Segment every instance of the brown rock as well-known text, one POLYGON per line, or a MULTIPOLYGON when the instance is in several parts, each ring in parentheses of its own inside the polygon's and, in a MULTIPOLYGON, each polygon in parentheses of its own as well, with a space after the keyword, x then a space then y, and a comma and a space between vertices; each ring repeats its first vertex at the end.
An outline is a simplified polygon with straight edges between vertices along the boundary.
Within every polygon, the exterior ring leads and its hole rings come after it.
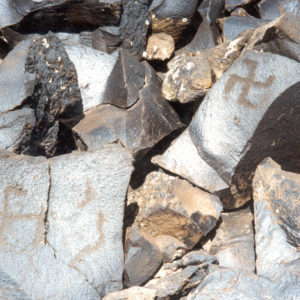
POLYGON ((138 286, 135 286, 128 289, 123 290, 121 291, 110 293, 103 298, 103 300, 153 300, 157 299, 157 296, 156 291, 151 289, 138 286))
POLYGON ((152 34, 148 39, 147 47, 146 49, 145 58, 148 60, 161 60, 163 61, 169 59, 172 55, 174 51, 175 47, 175 44, 173 38, 169 35, 165 33, 158 33, 156 34, 152 34))

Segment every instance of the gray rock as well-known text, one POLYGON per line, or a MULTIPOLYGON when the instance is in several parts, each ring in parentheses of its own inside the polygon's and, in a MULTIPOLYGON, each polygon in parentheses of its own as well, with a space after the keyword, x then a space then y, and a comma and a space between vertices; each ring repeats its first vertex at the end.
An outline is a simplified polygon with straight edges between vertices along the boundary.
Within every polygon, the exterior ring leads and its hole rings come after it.
POLYGON ((207 300, 218 299, 222 300, 233 299, 246 300, 251 299, 255 300, 270 299, 278 300, 283 299, 299 299, 300 288, 296 281, 288 285, 286 282, 272 282, 267 279, 245 271, 217 267, 212 265, 209 269, 209 273, 197 288, 197 289, 188 295, 187 300, 207 300))
POLYGON ((135 286, 121 291, 110 293, 103 298, 103 300, 128 300, 153 300, 157 299, 156 291, 154 290, 138 286, 135 286))
POLYGON ((231 186, 231 191, 236 197, 236 203, 232 206, 239 207, 250 199, 250 186, 254 170, 259 162, 269 153, 280 161, 292 165, 291 160, 296 159, 299 148, 299 142, 298 133, 291 135, 291 128, 297 128, 299 122, 299 103, 298 94, 300 74, 298 63, 285 57, 268 53, 260 53, 253 51, 248 51, 238 58, 222 77, 216 83, 206 96, 189 127, 191 137, 200 155, 209 165, 215 169, 225 182, 231 186), (286 67, 293 76, 286 76, 286 67), (287 139, 288 135, 292 139, 287 139))
POLYGON ((237 8, 237 7, 241 7, 248 6, 255 3, 257 1, 255 0, 225 0, 225 10, 229 11, 230 12, 237 8))
POLYGON ((257 167, 253 181, 254 210, 255 214, 256 264, 257 274, 273 280, 291 281, 295 276, 298 281, 300 277, 300 253, 299 249, 300 241, 300 235, 299 231, 300 225, 299 213, 300 209, 299 199, 300 189, 300 175, 290 172, 282 171, 279 165, 269 158, 267 158, 257 167))
POLYGON ((109 145, 96 152, 76 153, 57 157, 49 161, 41 157, 36 158, 11 154, 1 151, 0 166, 0 172, 1 234, 0 262, 5 278, 10 278, 14 285, 30 299, 98 299, 107 293, 122 288, 123 256, 122 235, 123 211, 126 191, 132 169, 130 155, 118 145, 109 145))
POLYGON ((177 174, 186 179, 197 186, 202 188, 212 193, 223 190, 228 188, 228 186, 212 167, 205 162, 199 155, 195 146, 192 141, 188 130, 185 130, 171 145, 164 153, 163 155, 158 155, 152 158, 152 162, 169 171, 175 174, 177 174))
POLYGON ((103 103, 104 99, 104 94, 106 83, 111 72, 116 62, 117 57, 117 53, 110 55, 88 47, 81 45, 73 45, 71 46, 65 46, 66 51, 70 59, 73 63, 75 67, 77 75, 78 81, 78 85, 81 93, 83 110, 84 111, 88 110, 97 106, 103 103))
POLYGON ((219 227, 217 228, 216 233, 210 244, 210 253, 218 258, 219 264, 222 267, 244 270, 250 272, 255 272, 255 262, 254 241, 253 224, 252 226, 253 216, 249 208, 238 211, 229 213, 221 213, 221 219, 222 221, 219 227))

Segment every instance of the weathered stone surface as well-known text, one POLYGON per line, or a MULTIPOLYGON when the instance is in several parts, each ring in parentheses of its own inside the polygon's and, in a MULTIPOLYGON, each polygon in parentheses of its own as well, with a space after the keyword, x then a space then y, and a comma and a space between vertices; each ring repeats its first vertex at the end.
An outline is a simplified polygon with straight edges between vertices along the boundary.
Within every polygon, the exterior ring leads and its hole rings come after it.
POLYGON ((104 99, 103 103, 107 103, 122 108, 129 108, 138 101, 139 97, 139 91, 144 87, 145 83, 145 66, 132 56, 128 52, 124 50, 120 50, 118 56, 117 60, 109 77, 105 88, 104 99))
POLYGON ((78 81, 78 85, 81 93, 82 101, 83 111, 85 111, 103 103, 104 99, 104 94, 106 83, 111 72, 116 62, 117 57, 116 53, 111 55, 93 49, 82 45, 75 45, 71 46, 66 46, 65 48, 70 60, 72 61, 75 67, 77 75, 78 81))
POLYGON ((292 168, 297 166, 293 163, 299 156, 299 133, 295 130, 299 123, 299 111, 300 107, 298 94, 300 74, 298 63, 285 57, 268 53, 260 53, 253 51, 248 51, 238 58, 222 77, 216 83, 207 95, 196 114, 189 128, 190 135, 200 155, 208 164, 214 168, 227 184, 231 184, 231 190, 236 196, 235 208, 242 205, 250 198, 250 187, 254 170, 259 162, 267 155, 271 155, 281 163, 292 168), (286 76, 287 67, 290 73, 294 76, 286 76))
POLYGON ((197 186, 198 186, 213 193, 214 192, 223 190, 228 188, 228 186, 223 180, 210 165, 209 165, 200 157, 194 144, 192 141, 188 130, 185 130, 171 145, 165 152, 163 155, 158 155, 152 158, 152 162, 167 170, 184 178, 188 180, 197 186))
POLYGON ((161 60, 163 61, 169 59, 172 55, 175 49, 175 44, 173 38, 169 35, 165 33, 155 33, 157 34, 152 34, 148 39, 146 51, 143 56, 148 60, 161 60))
POLYGON ((271 159, 267 158, 257 167, 253 181, 254 210, 255 214, 256 264, 257 274, 266 277, 273 281, 276 280, 288 281, 296 277, 297 281, 300 277, 300 253, 299 249, 300 241, 300 219, 299 215, 300 207, 299 199, 300 189, 300 175, 293 173, 281 170, 280 166, 271 159))
POLYGON ((295 282, 289 285, 285 282, 272 282, 267 279, 245 271, 211 266, 209 270, 209 273, 197 288, 197 289, 188 295, 187 300, 203 300, 219 299, 223 300, 234 299, 286 299, 298 299, 300 291, 299 284, 295 282))
POLYGON ((232 11, 238 7, 241 7, 248 6, 258 1, 256 0, 225 0, 225 9, 230 12, 231 11, 232 11))
POLYGON ((225 0, 205 0, 200 3, 198 10, 202 20, 194 37, 192 41, 186 48, 190 51, 194 52, 199 51, 206 49, 212 48, 220 42, 221 38, 218 27, 216 22, 220 15, 224 7, 225 0))
POLYGON ((219 23, 221 24, 223 35, 223 39, 224 41, 231 40, 235 39, 237 36, 246 30, 259 27, 266 24, 266 21, 255 18, 251 16, 247 17, 237 15, 233 15, 233 16, 226 18, 220 20, 219 23))
POLYGON ((135 286, 121 291, 110 293, 103 298, 103 300, 119 300, 123 299, 134 300, 153 300, 157 299, 157 295, 155 290, 150 289, 138 286, 135 286))
POLYGON ((250 272, 254 272, 255 270, 254 234, 253 231, 253 216, 249 208, 229 213, 222 213, 221 218, 222 222, 216 231, 216 235, 212 239, 210 248, 210 253, 218 258, 219 264, 222 267, 244 270, 250 272))
POLYGON ((122 43, 122 47, 128 50, 133 55, 138 58, 142 58, 142 54, 146 47, 148 29, 150 25, 151 21, 149 10, 150 0, 139 0, 135 1, 129 0, 122 0, 122 15, 120 27, 122 43))
POLYGON ((11 151, 15 151, 18 149, 19 145, 26 136, 35 125, 35 117, 34 112, 32 109, 24 107, 25 108, 14 111, 8 111, 10 112, 0 114, 0 149, 5 149, 11 151))
POLYGON ((183 244, 185 248, 190 249, 205 235, 214 228, 222 210, 222 205, 217 196, 208 193, 194 187, 186 181, 160 172, 152 172, 147 176, 143 185, 139 188, 135 190, 129 189, 128 196, 128 204, 137 203, 139 209, 135 221, 142 233, 147 237, 157 243, 162 251, 166 245, 160 246, 160 240, 156 237, 163 236, 169 236, 173 237, 183 244))
POLYGON ((278 17, 285 14, 290 14, 299 15, 300 13, 300 4, 298 0, 261 0, 258 4, 259 9, 260 13, 262 19, 269 20, 273 20, 278 17))
POLYGON ((206 94, 216 80, 218 80, 240 54, 250 37, 252 32, 248 31, 234 40, 222 44, 214 48, 194 53, 189 51, 184 51, 172 59, 168 64, 168 68, 169 70, 165 77, 162 90, 164 97, 168 100, 173 101, 178 100, 182 103, 186 103, 194 100, 206 94))
POLYGON ((122 234, 123 212, 126 191, 132 169, 130 155, 118 145, 110 145, 98 151, 82 153, 76 153, 57 157, 49 161, 41 157, 36 158, 11 154, 5 151, 0 151, 0 202, 1 226, 0 261, 1 271, 5 274, 4 278, 9 278, 17 288, 31 299, 99 299, 107 293, 122 288, 123 257, 122 234))
POLYGON ((126 110, 113 106, 103 105, 88 113, 85 116, 73 129, 77 133, 87 146, 89 150, 97 149, 106 143, 120 141, 128 151, 134 155, 142 154, 143 152, 148 150, 163 138, 175 130, 182 126, 178 116, 171 106, 161 97, 161 83, 154 71, 147 63, 145 66, 145 83, 142 89, 138 93, 138 100, 133 106, 126 110))
POLYGON ((124 281, 124 285, 128 287, 136 285, 142 285, 147 281, 153 276, 160 266, 162 262, 162 254, 159 249, 155 244, 148 241, 138 230, 137 226, 134 225, 128 229, 126 233, 125 248, 125 258, 124 281))
POLYGON ((41 32, 56 31, 68 28, 71 30, 75 30, 79 28, 96 28, 102 25, 118 24, 120 20, 122 0, 91 0, 79 1, 57 0, 50 1, 46 0, 41 0, 37 1, 31 0, 27 1, 17 0, 5 0, 1 2, 0 28, 16 24, 22 22, 17 26, 18 30, 41 32))
POLYGON ((177 0, 153 0, 150 9, 152 21, 152 32, 156 33, 159 32, 164 32, 170 35, 177 41, 185 28, 189 25, 194 14, 196 10, 198 2, 197 0, 189 0, 185 1, 177 0))
POLYGON ((244 50, 249 49, 253 49, 258 51, 269 52, 282 55, 290 58, 300 62, 300 52, 299 48, 300 42, 300 37, 299 33, 300 29, 300 16, 296 16, 289 14, 281 17, 255 30, 247 45, 244 50))

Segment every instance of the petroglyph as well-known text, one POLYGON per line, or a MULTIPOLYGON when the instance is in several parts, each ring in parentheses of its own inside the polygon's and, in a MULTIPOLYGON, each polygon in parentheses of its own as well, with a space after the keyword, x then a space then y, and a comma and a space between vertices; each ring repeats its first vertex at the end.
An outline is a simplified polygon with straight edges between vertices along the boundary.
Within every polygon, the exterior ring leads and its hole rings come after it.
POLYGON ((230 75, 229 79, 225 87, 225 93, 228 99, 229 94, 236 85, 237 84, 241 84, 242 86, 240 95, 238 99, 238 103, 246 108, 255 109, 264 105, 268 98, 268 90, 273 83, 275 79, 274 75, 270 75, 265 82, 256 81, 255 76, 258 65, 258 63, 249 59, 244 59, 242 63, 245 64, 249 72, 247 78, 245 78, 235 74, 230 75), (255 99, 248 99, 250 89, 254 87, 265 90, 266 92, 262 97, 262 98, 257 101, 257 103, 255 99))

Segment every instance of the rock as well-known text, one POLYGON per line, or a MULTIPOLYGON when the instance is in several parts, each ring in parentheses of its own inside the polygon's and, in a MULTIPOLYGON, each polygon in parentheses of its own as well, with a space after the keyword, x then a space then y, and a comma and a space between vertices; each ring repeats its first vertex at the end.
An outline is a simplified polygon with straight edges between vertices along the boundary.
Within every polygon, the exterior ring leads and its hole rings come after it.
POLYGON ((77 75, 78 81, 78 85, 81 93, 83 110, 84 111, 88 110, 97 106, 98 105, 103 103, 104 99, 104 95, 106 83, 111 72, 116 62, 117 56, 114 54, 110 55, 93 49, 82 45, 72 45, 68 46, 64 46, 69 58, 73 63, 75 67, 77 75))
POLYGON ((228 188, 228 185, 221 178, 212 167, 205 162, 199 155, 195 146, 191 139, 190 135, 188 130, 185 130, 168 148, 163 155, 158 155, 152 158, 152 162, 169 171, 175 174, 177 174, 186 179, 197 186, 203 188, 208 191, 212 193, 223 190, 228 188))
POLYGON ((236 8, 233 12, 232 10, 231 16, 236 16, 247 17, 251 17, 251 16, 246 10, 241 7, 236 8))
POLYGON ((140 232, 150 240, 157 244, 162 252, 167 245, 160 240, 158 236, 163 236, 162 240, 164 240, 164 236, 170 236, 178 240, 183 248, 190 249, 204 236, 215 227, 222 210, 222 205, 217 196, 208 193, 194 187, 186 181, 160 172, 152 172, 147 176, 143 185, 139 188, 135 190, 129 189, 128 196, 128 204, 136 203, 139 209, 135 221, 139 228, 140 232))
POLYGON ((122 0, 122 15, 120 27, 122 43, 122 47, 128 50, 134 56, 139 59, 142 57, 143 52, 146 48, 148 28, 149 28, 151 21, 149 10, 149 6, 152 1, 148 0, 139 0, 135 1, 129 0, 122 0))
POLYGON ((189 0, 185 1, 177 0, 154 0, 151 4, 150 9, 152 21, 152 32, 157 33, 164 32, 170 35, 174 38, 175 42, 178 40, 182 33, 188 26, 191 22, 193 16, 196 10, 198 4, 198 0, 189 0))
POLYGON ((269 20, 273 20, 282 15, 286 14, 290 14, 299 15, 300 13, 300 5, 298 1, 296 0, 262 0, 256 5, 258 5, 259 11, 262 19, 269 20))
POLYGON ((103 298, 103 300, 119 300, 123 299, 134 300, 153 300, 157 299, 157 295, 155 290, 150 289, 138 286, 135 286, 121 291, 110 293, 103 298))
POLYGON ((220 45, 214 48, 194 53, 193 52, 185 51, 174 57, 168 64, 168 68, 169 70, 164 79, 162 91, 165 98, 170 101, 180 101, 181 103, 185 103, 193 101, 206 94, 216 80, 218 80, 240 54, 251 35, 252 31, 249 31, 232 41, 220 45))
POLYGON ((239 207, 249 200, 251 192, 250 187, 254 171, 259 162, 267 155, 271 155, 281 163, 292 166, 291 162, 298 157, 299 142, 298 133, 292 130, 297 127, 299 122, 299 100, 297 95, 299 76, 299 64, 293 60, 275 54, 246 51, 242 56, 238 58, 222 77, 217 81, 204 100, 194 117, 189 128, 190 135, 202 159, 215 169, 224 181, 231 186, 231 190, 236 199, 232 207, 239 207), (293 76, 286 77, 286 67, 293 76), (267 64, 269 68, 264 68, 267 64))
POLYGON ((162 255, 159 249, 155 244, 150 242, 141 234, 136 226, 132 226, 131 228, 127 230, 125 244, 125 258, 124 281, 124 285, 128 287, 137 285, 141 285, 148 281, 155 273, 159 268, 162 262, 162 255))
POLYGON ((86 0, 82 1, 54 0, 49 2, 48 0, 41 0, 37 1, 31 0, 25 2, 21 0, 5 0, 1 2, 0 28, 10 26, 19 23, 16 27, 19 31, 43 32, 46 33, 50 31, 64 31, 63 29, 67 28, 75 31, 79 29, 88 28, 96 28, 103 25, 109 25, 118 24, 120 20, 122 0, 86 0))
POLYGON ((202 20, 194 37, 192 41, 186 48, 190 51, 195 52, 215 47, 219 43, 221 38, 218 27, 216 22, 218 17, 219 18, 224 7, 225 0, 205 0, 200 3, 198 10, 202 20))
POLYGON ((258 1, 256 0, 225 0, 225 10, 229 12, 230 12, 237 8, 237 7, 241 7, 250 6, 256 2, 258 1))
POLYGON ((152 34, 148 39, 145 57, 148 60, 160 60, 164 61, 170 58, 172 55, 175 49, 175 44, 173 38, 169 35, 165 33, 155 33, 157 34, 152 34))
POLYGON ((244 51, 247 49, 253 49, 258 51, 269 52, 282 55, 290 58, 300 62, 300 53, 299 48, 300 40, 300 36, 298 33, 300 29, 300 16, 296 16, 289 14, 290 15, 285 15, 255 30, 246 47, 244 51))
POLYGON ((218 299, 222 300, 233 299, 298 299, 299 293, 300 291, 299 286, 296 282, 289 285, 283 282, 272 282, 267 279, 245 271, 217 267, 212 265, 209 269, 209 273, 195 290, 188 295, 187 300, 203 300, 218 299))
POLYGON ((229 213, 222 213, 221 218, 222 222, 216 231, 216 235, 212 238, 210 249, 210 253, 218 258, 219 264, 222 267, 244 270, 250 272, 255 272, 255 262, 254 241, 253 224, 252 226, 253 217, 249 208, 229 213))
POLYGON ((132 169, 130 156, 118 145, 110 145, 98 151, 72 154, 56 157, 47 162, 46 158, 38 157, 18 156, 1 150, 0 158, 0 176, 1 228, 0 257, 1 271, 31 299, 47 299, 59 297, 63 299, 99 299, 109 292, 122 288, 123 254, 122 235, 123 210, 126 191, 132 169))
POLYGON ((270 158, 267 158, 257 167, 253 181, 254 210, 255 214, 256 264, 257 274, 266 277, 273 281, 278 280, 290 282, 294 277, 299 281, 300 275, 300 253, 299 249, 300 241, 300 236, 299 232, 300 224, 299 214, 300 208, 299 200, 300 188, 300 175, 293 173, 281 170, 281 167, 270 158))
POLYGON ((265 21, 249 16, 246 17, 237 15, 235 15, 219 20, 221 24, 223 35, 223 40, 226 41, 235 39, 238 35, 246 30, 259 27, 265 25, 267 21, 265 21))
MULTIPOLYGON (((143 66, 145 74, 145 83, 142 88, 138 91, 137 95, 130 91, 138 90, 135 85, 136 81, 131 81, 133 85, 128 87, 129 99, 139 99, 134 105, 127 109, 118 108, 110 105, 103 105, 87 113, 83 119, 73 128, 74 132, 81 138, 89 150, 97 149, 106 143, 120 141, 125 148, 132 154, 136 156, 141 154, 153 147, 156 143, 169 134, 182 126, 178 116, 172 108, 161 96, 161 85, 160 81, 152 68, 147 64, 143 66)), ((119 106, 127 107, 126 101, 123 105, 122 101, 119 106)), ((127 96, 119 99, 127 101, 127 96)), ((120 89, 122 94, 125 90, 120 89)), ((114 69, 111 75, 115 74, 114 69)), ((112 97, 111 99, 117 99, 112 97)))

